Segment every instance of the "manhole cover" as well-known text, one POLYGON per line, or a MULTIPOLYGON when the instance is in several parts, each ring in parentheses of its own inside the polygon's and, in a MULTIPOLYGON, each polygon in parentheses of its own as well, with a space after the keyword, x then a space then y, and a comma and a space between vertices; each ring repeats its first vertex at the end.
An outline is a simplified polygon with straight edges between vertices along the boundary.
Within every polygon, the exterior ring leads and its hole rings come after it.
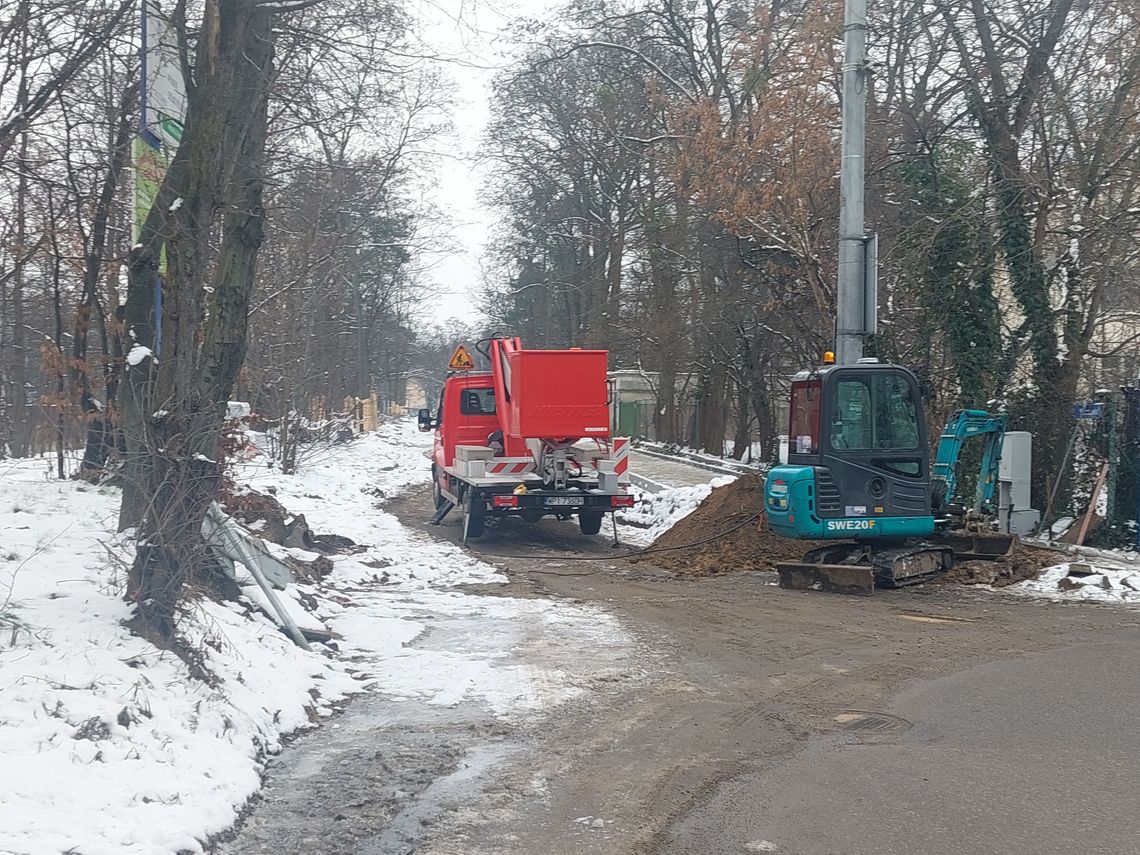
POLYGON ((842 730, 861 733, 877 733, 901 731, 910 727, 911 723, 905 719, 887 714, 854 710, 849 710, 836 715, 834 720, 842 730))

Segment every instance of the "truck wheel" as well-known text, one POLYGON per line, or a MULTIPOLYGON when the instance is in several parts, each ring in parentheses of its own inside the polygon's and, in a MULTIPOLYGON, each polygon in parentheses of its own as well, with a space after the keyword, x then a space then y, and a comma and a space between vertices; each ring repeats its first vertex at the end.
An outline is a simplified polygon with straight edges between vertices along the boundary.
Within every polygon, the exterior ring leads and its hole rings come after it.
POLYGON ((468 539, 481 537, 483 533, 486 513, 486 508, 484 502, 477 489, 469 487, 464 505, 463 526, 463 541, 465 545, 468 539))
POLYGON ((578 519, 581 532, 586 535, 595 535, 600 532, 604 515, 599 512, 584 512, 580 513, 578 519))
POLYGON ((444 504, 445 500, 442 494, 440 486, 437 467, 433 463, 432 468, 432 492, 435 509, 439 509, 444 504))

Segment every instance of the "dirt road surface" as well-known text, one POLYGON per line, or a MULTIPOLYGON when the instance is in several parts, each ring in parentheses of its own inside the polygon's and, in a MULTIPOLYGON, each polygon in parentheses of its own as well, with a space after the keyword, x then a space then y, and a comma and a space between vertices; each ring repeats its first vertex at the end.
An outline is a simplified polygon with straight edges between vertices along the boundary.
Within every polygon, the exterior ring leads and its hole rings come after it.
MULTIPOLYGON (((791 855, 970 855, 974 853, 1135 853, 1140 850, 1140 818, 1131 808, 1140 786, 1134 743, 1140 699, 1140 612, 1091 606, 1053 605, 957 586, 934 585, 859 598, 779 590, 773 573, 732 574, 715 578, 682 578, 618 558, 603 538, 583 538, 571 522, 545 521, 536 526, 503 524, 490 529, 473 551, 503 569, 511 583, 483 594, 564 599, 597 607, 617 617, 632 640, 625 651, 582 649, 561 664, 581 672, 583 694, 537 719, 512 724, 478 711, 428 712, 417 723, 404 712, 392 728, 392 702, 372 699, 351 706, 337 724, 343 745, 329 728, 298 743, 270 772, 265 797, 227 852, 430 853, 434 855, 635 855, 776 852, 791 855)), ((406 495, 389 506, 407 526, 435 537, 459 540, 457 521, 429 527, 430 501, 426 489, 406 495)))

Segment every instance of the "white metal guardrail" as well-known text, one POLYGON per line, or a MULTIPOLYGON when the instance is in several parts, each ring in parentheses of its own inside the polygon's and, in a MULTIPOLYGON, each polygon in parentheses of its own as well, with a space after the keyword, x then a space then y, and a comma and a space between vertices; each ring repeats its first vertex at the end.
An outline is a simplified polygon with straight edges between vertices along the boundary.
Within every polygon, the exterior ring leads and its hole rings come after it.
POLYGON ((766 472, 769 467, 767 463, 760 465, 745 464, 735 461, 725 461, 690 452, 669 452, 658 446, 643 443, 633 446, 636 452, 660 459, 681 463, 721 474, 737 476, 750 473, 755 474, 766 472))

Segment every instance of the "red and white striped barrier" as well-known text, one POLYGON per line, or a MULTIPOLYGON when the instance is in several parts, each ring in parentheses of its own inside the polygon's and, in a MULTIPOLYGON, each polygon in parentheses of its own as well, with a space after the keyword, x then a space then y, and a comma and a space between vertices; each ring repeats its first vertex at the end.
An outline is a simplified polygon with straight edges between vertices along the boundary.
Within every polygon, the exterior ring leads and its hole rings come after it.
POLYGON ((615 473, 621 481, 628 481, 629 455, 630 441, 628 437, 614 437, 612 441, 611 460, 613 461, 615 473))
POLYGON ((504 460, 495 460, 487 461, 485 471, 487 475, 515 475, 524 473, 533 467, 533 461, 529 460, 509 459, 504 460))

